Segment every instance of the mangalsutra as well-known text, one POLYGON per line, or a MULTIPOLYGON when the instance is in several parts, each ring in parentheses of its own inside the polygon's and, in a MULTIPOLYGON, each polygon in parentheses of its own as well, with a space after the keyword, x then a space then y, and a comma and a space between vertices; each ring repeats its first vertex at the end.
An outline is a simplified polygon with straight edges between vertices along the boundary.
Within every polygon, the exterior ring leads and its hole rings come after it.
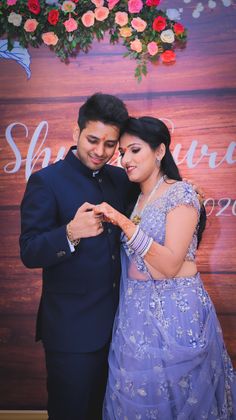
POLYGON ((156 191, 163 182, 165 178, 165 176, 162 176, 154 187, 149 194, 146 202, 140 213, 138 215, 137 209, 138 205, 143 194, 141 192, 138 198, 132 213, 134 215, 132 216, 131 217, 131 221, 136 225, 138 225, 141 221, 142 214, 147 205, 150 201, 156 191))

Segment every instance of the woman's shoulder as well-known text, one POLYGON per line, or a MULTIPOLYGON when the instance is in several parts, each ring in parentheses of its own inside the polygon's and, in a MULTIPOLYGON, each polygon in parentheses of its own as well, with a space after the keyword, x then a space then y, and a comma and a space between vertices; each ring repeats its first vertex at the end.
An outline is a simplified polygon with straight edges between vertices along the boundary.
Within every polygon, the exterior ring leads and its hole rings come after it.
POLYGON ((172 194, 175 192, 175 193, 184 194, 186 193, 196 195, 197 197, 197 195, 192 185, 186 181, 182 181, 171 179, 167 179, 166 182, 167 185, 168 183, 167 192, 168 192, 172 194))
POLYGON ((200 209, 200 205, 197 194, 192 185, 186 181, 181 181, 169 180, 166 182, 171 184, 170 185, 167 190, 168 201, 168 205, 171 209, 180 205, 187 205, 195 207, 199 212, 200 209))

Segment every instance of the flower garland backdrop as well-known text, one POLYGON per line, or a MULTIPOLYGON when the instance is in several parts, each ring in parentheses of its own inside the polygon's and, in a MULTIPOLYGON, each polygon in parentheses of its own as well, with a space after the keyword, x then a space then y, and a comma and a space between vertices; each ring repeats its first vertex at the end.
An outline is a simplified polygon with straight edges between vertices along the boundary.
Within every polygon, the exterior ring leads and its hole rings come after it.
POLYGON ((30 46, 37 48, 42 44, 49 46, 62 61, 68 61, 69 56, 75 56, 81 51, 88 52, 91 47, 94 38, 99 40, 103 39, 105 32, 109 32, 109 41, 112 45, 121 40, 127 51, 124 55, 136 60, 137 64, 135 71, 135 77, 140 81, 143 75, 147 75, 147 61, 155 62, 160 58, 162 63, 168 64, 174 62, 176 58, 175 50, 176 46, 183 46, 186 41, 186 29, 181 23, 174 20, 170 10, 164 11, 159 8, 160 0, 90 0, 59 1, 51 0, 42 1, 38 0, 2 0, 0 4, 0 36, 7 35, 9 51, 13 48, 14 40, 18 40, 21 46, 26 48, 30 46))

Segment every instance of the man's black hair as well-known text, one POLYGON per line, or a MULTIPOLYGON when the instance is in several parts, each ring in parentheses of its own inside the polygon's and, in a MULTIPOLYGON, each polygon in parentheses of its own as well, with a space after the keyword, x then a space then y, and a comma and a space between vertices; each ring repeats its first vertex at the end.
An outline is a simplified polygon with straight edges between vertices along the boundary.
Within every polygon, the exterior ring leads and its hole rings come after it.
POLYGON ((78 123, 80 130, 84 129, 89 121, 100 121, 106 124, 117 126, 120 129, 128 118, 128 112, 126 107, 122 100, 115 96, 108 94, 99 93, 95 93, 87 99, 87 100, 81 107, 79 111, 78 119, 78 123))

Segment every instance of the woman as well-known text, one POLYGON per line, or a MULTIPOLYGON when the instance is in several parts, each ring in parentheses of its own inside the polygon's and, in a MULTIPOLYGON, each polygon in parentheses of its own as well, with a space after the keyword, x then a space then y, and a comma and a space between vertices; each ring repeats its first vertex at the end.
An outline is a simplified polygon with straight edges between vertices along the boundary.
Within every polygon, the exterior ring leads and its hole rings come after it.
POLYGON ((106 203, 96 206, 95 212, 104 214, 105 220, 118 225, 122 231, 122 272, 120 302, 115 321, 109 357, 109 375, 104 407, 104 420, 139 420, 150 419, 169 420, 232 419, 236 416, 233 406, 236 393, 234 372, 224 345, 221 331, 212 302, 204 288, 195 263, 195 254, 205 223, 205 214, 193 189, 188 183, 182 181, 177 167, 169 150, 170 134, 164 123, 157 119, 149 117, 130 118, 120 139, 121 162, 130 180, 140 185, 141 192, 129 220, 106 203))

